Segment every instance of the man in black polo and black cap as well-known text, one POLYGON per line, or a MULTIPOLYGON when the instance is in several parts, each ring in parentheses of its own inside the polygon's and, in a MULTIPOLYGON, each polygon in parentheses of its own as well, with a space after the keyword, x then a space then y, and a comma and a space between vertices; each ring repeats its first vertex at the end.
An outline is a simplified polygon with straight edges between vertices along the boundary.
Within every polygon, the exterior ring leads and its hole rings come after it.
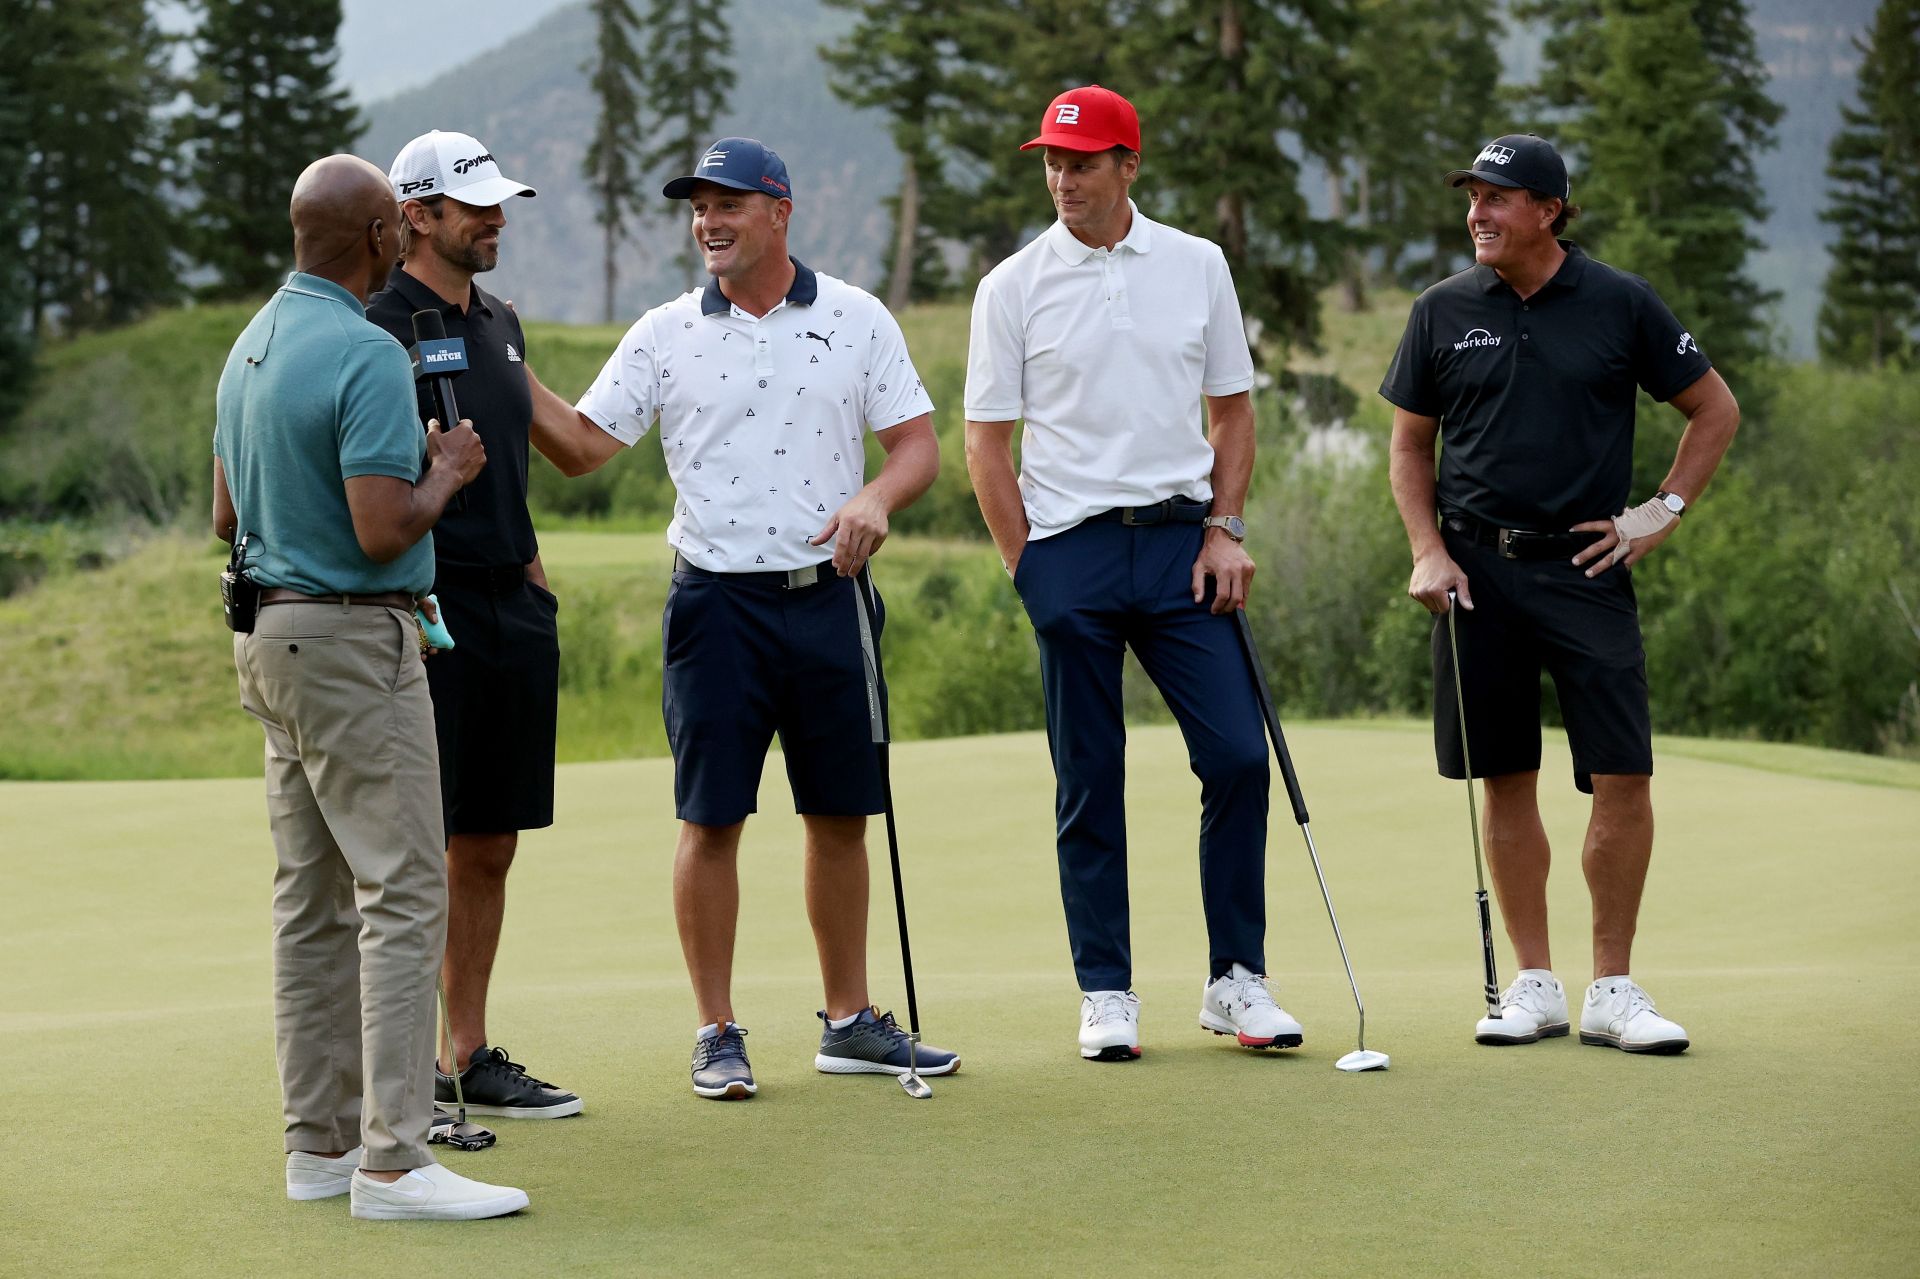
POLYGON ((1475 1027, 1481 1044, 1525 1043, 1569 1033, 1567 996, 1551 970, 1545 890, 1551 856, 1538 809, 1540 669, 1552 674, 1571 746, 1577 787, 1594 797, 1582 861, 1593 902, 1593 978, 1582 1007, 1580 1040, 1636 1052, 1682 1052, 1689 1044, 1685 1029, 1660 1015, 1630 975, 1630 955, 1653 839, 1651 729, 1644 659, 1630 568, 1664 541, 1710 480, 1738 428, 1738 407, 1725 382, 1645 280, 1589 258, 1559 234, 1575 216, 1565 164, 1550 145, 1533 135, 1507 135, 1488 143, 1469 168, 1447 174, 1448 185, 1466 188, 1476 264, 1419 296, 1380 393, 1395 406, 1390 477, 1415 560, 1408 593, 1434 613, 1435 747, 1443 776, 1466 777, 1446 623, 1440 620, 1456 597, 1460 672, 1474 774, 1484 778, 1486 855, 1520 972, 1503 997, 1501 1015, 1475 1027), (1629 507, 1637 387, 1687 418, 1676 458, 1659 493, 1629 507), (1435 437, 1445 439, 1436 482, 1435 437))
MULTIPOLYGON (((435 593, 455 645, 426 664, 435 712, 447 837, 448 929, 442 974, 452 1041, 436 1081, 436 1099, 450 1105, 457 1098, 451 1071, 459 1070, 466 1109, 489 1117, 552 1118, 580 1113, 580 1097, 531 1076, 500 1047, 489 1046, 486 1022, 488 988, 503 924, 506 882, 520 831, 552 825, 558 674, 557 601, 547 586, 526 501, 532 400, 525 371, 526 343, 518 317, 503 301, 478 287, 473 277, 496 267, 507 200, 535 195, 534 189, 504 176, 487 147, 470 135, 434 129, 403 146, 389 172, 403 220, 403 259, 368 305, 367 318, 412 348, 415 312, 440 312, 448 336, 465 342, 468 366, 458 379, 458 404, 487 445, 493 465, 435 525, 435 593)), ((432 413, 425 380, 419 384, 422 414, 432 413)))

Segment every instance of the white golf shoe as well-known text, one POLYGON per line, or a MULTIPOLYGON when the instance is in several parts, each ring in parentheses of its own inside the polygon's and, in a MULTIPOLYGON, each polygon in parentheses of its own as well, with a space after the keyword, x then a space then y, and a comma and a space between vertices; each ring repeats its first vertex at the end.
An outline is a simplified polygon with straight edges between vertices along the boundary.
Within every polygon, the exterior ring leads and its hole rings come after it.
POLYGON ((1303 1027, 1275 1003, 1262 974, 1256 974, 1236 962, 1228 973, 1205 987, 1199 1025, 1219 1035, 1234 1035, 1242 1046, 1258 1049, 1299 1047, 1303 1041, 1303 1027))
POLYGON ((1626 975, 1600 978, 1590 986, 1586 994, 1579 1037, 1583 1044, 1615 1047, 1627 1052, 1665 1054, 1677 1054, 1687 1049, 1690 1042, 1686 1031, 1678 1024, 1658 1014, 1650 997, 1626 975))
POLYGON ((458 1174, 437 1163, 413 1169, 392 1183, 381 1182, 356 1171, 351 1178, 351 1217, 380 1220, 471 1220, 505 1215, 527 1207, 530 1200, 523 1190, 483 1183, 458 1174))
POLYGON ((1082 1005, 1082 1023, 1079 1033, 1080 1054, 1085 1059, 1104 1061, 1131 1061, 1142 1054, 1138 1033, 1139 998, 1132 991, 1105 990, 1084 993, 1082 1005))
POLYGON ((1569 1010, 1563 986, 1548 969, 1522 969, 1501 998, 1500 1016, 1481 1018, 1475 1026, 1475 1042, 1491 1045, 1508 1045, 1532 1043, 1544 1038, 1566 1036, 1569 1032, 1569 1010))
POLYGON ((357 1146, 339 1157, 330 1158, 307 1152, 289 1152, 286 1163, 287 1196, 290 1200, 305 1201, 332 1197, 349 1193, 352 1174, 358 1169, 363 1149, 357 1146))

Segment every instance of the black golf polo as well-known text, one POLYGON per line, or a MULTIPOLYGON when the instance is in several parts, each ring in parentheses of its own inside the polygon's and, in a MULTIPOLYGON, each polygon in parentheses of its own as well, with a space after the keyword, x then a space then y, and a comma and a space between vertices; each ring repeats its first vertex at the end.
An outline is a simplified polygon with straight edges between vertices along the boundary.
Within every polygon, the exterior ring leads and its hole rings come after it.
MULTIPOLYGON (((485 444, 487 465, 465 490, 464 504, 450 504, 433 530, 436 559, 441 563, 475 568, 527 565, 538 549, 526 502, 532 400, 524 370, 525 339, 516 313, 475 284, 467 311, 442 299, 431 289, 396 266, 386 286, 369 301, 366 318, 399 339, 410 351, 413 345, 412 315, 419 310, 438 310, 444 318, 448 338, 464 339, 470 368, 453 382, 458 406, 485 444)), ((431 395, 424 380, 417 384, 422 422, 433 415, 431 395)))
POLYGON ((1551 531, 1621 512, 1629 498, 1637 386, 1662 402, 1686 389, 1712 368, 1710 362, 1645 280, 1591 259, 1575 243, 1560 241, 1568 255, 1551 281, 1525 301, 1489 267, 1476 265, 1429 288, 1417 300, 1379 393, 1401 409, 1440 420, 1442 447, 1437 494, 1440 510, 1465 513, 1494 526, 1551 531))

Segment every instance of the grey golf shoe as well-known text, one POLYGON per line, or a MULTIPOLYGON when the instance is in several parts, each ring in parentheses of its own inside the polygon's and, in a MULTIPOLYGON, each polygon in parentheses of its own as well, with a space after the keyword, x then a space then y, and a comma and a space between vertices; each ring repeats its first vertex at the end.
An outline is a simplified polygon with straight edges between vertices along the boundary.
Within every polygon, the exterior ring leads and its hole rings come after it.
POLYGON ((957 1072, 961 1062, 958 1054, 926 1044, 910 1045, 908 1033, 898 1025, 891 1012, 883 1013, 875 1006, 861 1011, 850 1025, 836 1030, 829 1022, 824 1010, 817 1014, 823 1022, 822 1042, 815 1060, 817 1071, 835 1074, 878 1073, 902 1076, 908 1074, 910 1054, 918 1075, 948 1075, 957 1072))
POLYGON ((703 1028, 695 1043, 692 1059, 692 1086, 696 1094, 705 1098, 723 1100, 744 1100, 758 1092, 744 1045, 745 1029, 732 1022, 703 1028))

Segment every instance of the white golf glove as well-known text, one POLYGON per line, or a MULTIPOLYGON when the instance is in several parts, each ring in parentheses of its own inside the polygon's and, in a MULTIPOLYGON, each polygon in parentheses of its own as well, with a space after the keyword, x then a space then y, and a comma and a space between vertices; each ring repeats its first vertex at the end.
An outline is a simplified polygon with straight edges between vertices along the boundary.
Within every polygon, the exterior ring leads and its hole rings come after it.
POLYGON ((1652 498, 1637 506, 1625 510, 1612 519, 1620 542, 1610 557, 1613 562, 1624 560, 1629 552, 1632 541, 1659 533, 1679 518, 1664 502, 1657 498, 1652 498))

